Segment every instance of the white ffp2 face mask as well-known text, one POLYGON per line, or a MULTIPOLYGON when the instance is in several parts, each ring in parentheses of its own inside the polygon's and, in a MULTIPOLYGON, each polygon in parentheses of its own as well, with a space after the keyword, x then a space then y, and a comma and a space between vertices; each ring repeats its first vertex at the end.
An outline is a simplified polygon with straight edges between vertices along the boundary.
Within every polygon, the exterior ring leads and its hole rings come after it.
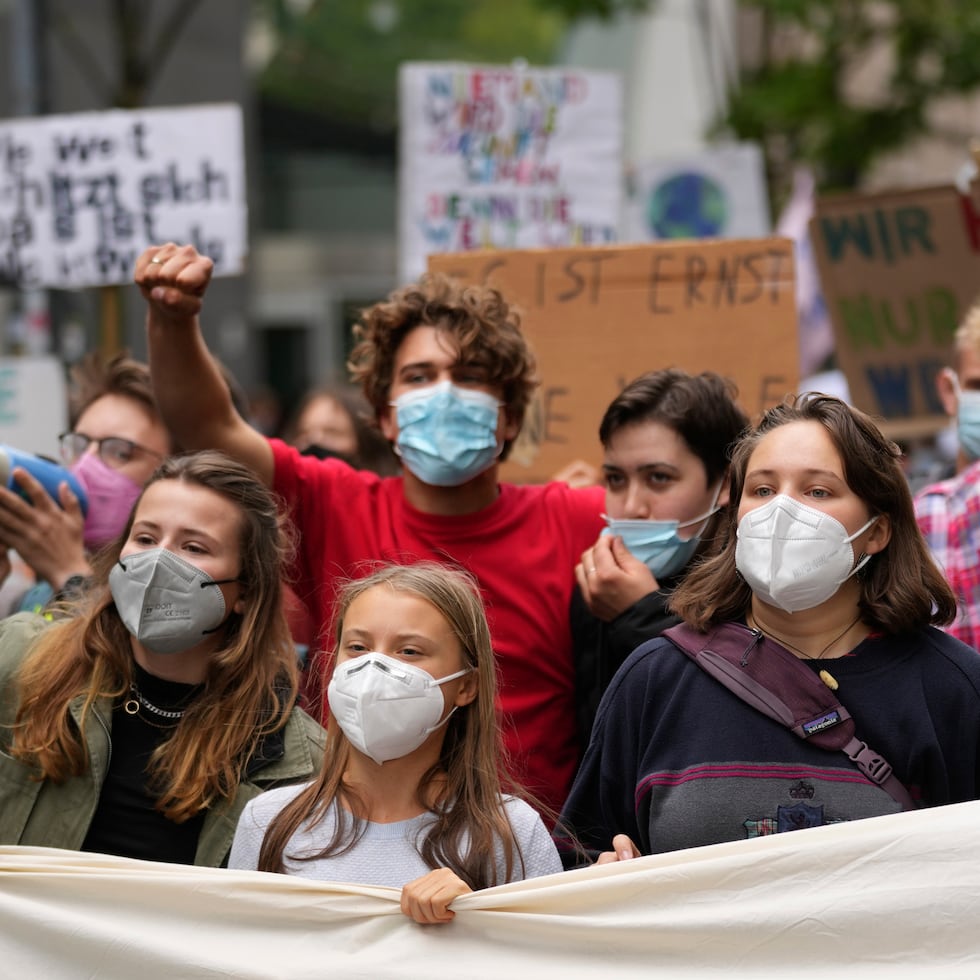
POLYGON ((738 523, 735 566, 754 593, 764 601, 791 613, 816 607, 833 596, 847 578, 856 573, 871 558, 867 554, 856 564, 851 542, 873 524, 877 517, 873 517, 852 535, 833 517, 781 493, 762 506, 746 513, 738 523))
POLYGON ((466 668, 437 680, 419 667, 377 652, 370 652, 338 665, 328 686, 328 700, 331 712, 345 735, 356 748, 379 764, 408 755, 422 744, 430 734, 448 721, 455 708, 442 718, 446 703, 440 686, 469 672, 473 668, 466 668))

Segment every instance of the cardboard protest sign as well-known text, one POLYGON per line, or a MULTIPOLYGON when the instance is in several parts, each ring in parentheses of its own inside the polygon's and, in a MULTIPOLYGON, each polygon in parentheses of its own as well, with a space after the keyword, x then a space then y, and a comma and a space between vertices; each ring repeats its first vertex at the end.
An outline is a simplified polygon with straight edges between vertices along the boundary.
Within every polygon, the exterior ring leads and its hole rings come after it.
POLYGON ((504 478, 516 482, 542 482, 574 459, 597 460, 601 453, 596 430, 607 406, 628 382, 646 371, 675 367, 694 373, 710 369, 736 382, 743 407, 754 417, 797 388, 798 370, 793 243, 780 237, 751 240, 693 241, 585 248, 486 252, 430 257, 429 268, 469 281, 494 285, 522 311, 522 325, 537 357, 541 385, 518 442, 504 468, 504 478))
POLYGON ((470 65, 459 63, 407 63, 400 70, 399 271, 401 281, 413 280, 424 271, 427 254, 489 248, 515 248, 602 243, 615 240, 620 214, 622 171, 622 98, 620 77, 613 73, 562 69, 470 65))
POLYGON ((170 240, 194 245, 214 260, 217 276, 242 272, 247 248, 247 218, 241 109, 235 104, 217 104, 170 109, 124 110, 10 120, 0 123, 0 279, 24 287, 72 288, 130 282, 135 259, 147 245, 170 240))
POLYGON ((935 381, 938 370, 950 363, 953 335, 964 313, 980 293, 980 215, 970 198, 960 194, 952 185, 899 192, 821 198, 810 226, 825 298, 835 328, 837 359, 848 380, 852 402, 866 412, 889 421, 885 428, 898 437, 934 432, 948 423, 936 391, 935 381))

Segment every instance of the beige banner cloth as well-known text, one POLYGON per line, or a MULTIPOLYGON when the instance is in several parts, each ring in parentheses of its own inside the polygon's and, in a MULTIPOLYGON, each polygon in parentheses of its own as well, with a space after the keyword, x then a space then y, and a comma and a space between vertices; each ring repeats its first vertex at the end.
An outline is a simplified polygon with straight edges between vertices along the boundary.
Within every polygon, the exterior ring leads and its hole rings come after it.
POLYGON ((824 977, 837 968, 845 978, 980 978, 980 803, 970 803, 665 854, 494 888, 456 900, 457 919, 446 926, 420 927, 400 913, 396 889, 322 884, 276 875, 167 865, 43 848, 0 847, 0 978, 291 978, 491 978, 499 980, 641 977, 824 977))

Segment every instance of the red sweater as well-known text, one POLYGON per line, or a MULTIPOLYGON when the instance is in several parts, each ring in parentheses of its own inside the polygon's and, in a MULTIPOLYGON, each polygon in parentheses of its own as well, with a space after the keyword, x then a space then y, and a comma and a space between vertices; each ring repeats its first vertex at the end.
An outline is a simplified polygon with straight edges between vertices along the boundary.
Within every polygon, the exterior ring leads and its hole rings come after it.
POLYGON ((275 491, 283 497, 299 532, 294 589, 312 612, 315 631, 308 664, 311 700, 322 704, 323 653, 332 647, 330 622, 338 579, 370 573, 372 561, 444 560, 464 566, 481 584, 498 664, 499 708, 513 775, 553 809, 559 810, 569 789, 579 757, 575 726, 573 661, 568 612, 574 581, 574 568, 583 550, 593 544, 602 527, 603 489, 598 487, 574 490, 561 483, 524 486, 502 484, 496 502, 472 515, 444 516, 421 513, 406 503, 401 479, 352 469, 338 460, 306 457, 274 439, 275 491))

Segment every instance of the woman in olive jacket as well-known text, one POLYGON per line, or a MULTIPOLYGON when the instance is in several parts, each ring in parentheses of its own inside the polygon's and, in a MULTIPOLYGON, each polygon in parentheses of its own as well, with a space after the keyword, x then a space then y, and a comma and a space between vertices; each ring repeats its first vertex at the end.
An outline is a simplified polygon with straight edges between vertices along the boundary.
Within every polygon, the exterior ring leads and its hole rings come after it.
POLYGON ((239 816, 246 803, 264 790, 284 783, 308 781, 320 769, 324 731, 296 705, 298 682, 296 656, 282 612, 280 583, 285 540, 274 498, 249 470, 219 453, 206 452, 165 460, 146 486, 121 537, 99 560, 91 587, 65 617, 54 621, 24 613, 0 622, 0 843, 58 847, 176 863, 218 866, 225 864, 239 816))

